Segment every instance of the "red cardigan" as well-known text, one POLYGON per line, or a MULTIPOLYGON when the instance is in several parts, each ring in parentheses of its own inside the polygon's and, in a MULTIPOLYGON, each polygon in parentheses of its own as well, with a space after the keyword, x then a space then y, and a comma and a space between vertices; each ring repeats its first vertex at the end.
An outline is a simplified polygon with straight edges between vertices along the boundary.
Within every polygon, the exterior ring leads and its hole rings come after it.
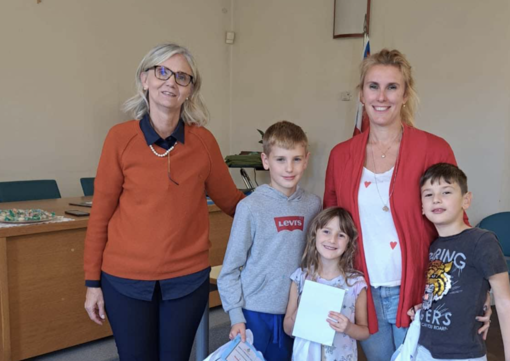
MULTIPOLYGON (((398 168, 394 170, 396 176, 389 187, 394 189, 390 202, 393 218, 400 242, 402 255, 402 271, 400 299, 397 315, 397 327, 408 327, 410 322, 406 311, 412 306, 421 302, 425 281, 425 272, 428 260, 429 245, 438 236, 435 228, 422 214, 419 181, 420 177, 429 166, 442 162, 457 164, 452 149, 445 140, 429 133, 404 125, 404 130, 400 146, 398 168)), ((364 273, 368 284, 370 284, 365 257, 358 205, 358 193, 364 162, 369 132, 367 131, 335 146, 331 152, 326 174, 324 201, 324 207, 341 206, 350 212, 359 231, 359 250, 355 262, 356 268, 364 273)), ((378 331, 377 319, 370 288, 368 288, 368 315, 369 329, 372 334, 378 331)))
MULTIPOLYGON (((180 185, 173 184, 167 176, 167 157, 160 158, 154 155, 148 145, 137 121, 129 121, 113 127, 106 137, 96 176, 94 200, 85 241, 84 266, 86 280, 99 280, 101 270, 115 276, 138 280, 162 280, 194 273, 209 267, 209 214, 205 196, 205 191, 226 214, 233 216, 237 204, 244 196, 236 187, 226 166, 217 143, 212 134, 203 127, 185 126, 185 144, 178 143, 170 154, 172 178, 180 185)), ((165 150, 155 146, 156 151, 163 154, 165 150)))

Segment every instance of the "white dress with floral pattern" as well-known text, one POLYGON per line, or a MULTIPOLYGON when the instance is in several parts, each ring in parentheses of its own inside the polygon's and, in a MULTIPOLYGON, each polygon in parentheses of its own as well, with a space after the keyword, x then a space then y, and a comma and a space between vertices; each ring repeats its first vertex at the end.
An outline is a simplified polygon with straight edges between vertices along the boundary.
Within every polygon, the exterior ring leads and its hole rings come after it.
MULTIPOLYGON (((367 284, 362 276, 357 275, 349 279, 349 284, 352 286, 347 285, 343 277, 339 276, 331 280, 323 279, 319 277, 316 282, 323 284, 339 288, 346 291, 341 311, 353 324, 355 321, 355 303, 360 292, 365 288, 367 288, 367 284)), ((355 340, 343 333, 336 333, 334 339, 333 346, 326 346, 322 345, 321 350, 321 361, 357 361, 357 344, 355 340)), ((291 276, 291 280, 296 283, 298 290, 298 295, 301 295, 304 285, 305 280, 307 279, 306 274, 300 267, 291 276)))

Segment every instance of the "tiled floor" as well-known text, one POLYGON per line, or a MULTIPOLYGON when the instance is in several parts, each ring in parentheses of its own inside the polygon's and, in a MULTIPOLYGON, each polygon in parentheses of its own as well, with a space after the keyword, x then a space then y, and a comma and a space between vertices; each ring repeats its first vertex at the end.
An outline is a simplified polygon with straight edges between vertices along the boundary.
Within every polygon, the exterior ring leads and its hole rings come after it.
MULTIPOLYGON (((30 359, 30 361, 118 361, 115 345, 112 338, 108 338, 102 340, 46 355, 30 359)), ((229 323, 228 316, 219 308, 215 308, 210 315, 210 328, 211 326, 210 341, 211 351, 214 350, 227 340, 229 328, 229 323)), ((492 322, 487 342, 488 357, 488 361, 504 361, 504 352, 502 338, 496 311, 493 306, 492 322)), ((359 348, 359 361, 367 361, 360 346, 359 348)), ((195 361, 194 351, 190 361, 195 361)))
MULTIPOLYGON (((119 359, 113 337, 103 339, 51 353, 32 358, 24 361, 119 361, 119 359)), ((230 322, 227 314, 219 306, 210 311, 209 324, 210 329, 209 338, 210 353, 228 341, 228 335, 230 328, 230 322)), ((193 346, 192 354, 189 361, 197 361, 195 355, 196 355, 195 346, 193 346)))

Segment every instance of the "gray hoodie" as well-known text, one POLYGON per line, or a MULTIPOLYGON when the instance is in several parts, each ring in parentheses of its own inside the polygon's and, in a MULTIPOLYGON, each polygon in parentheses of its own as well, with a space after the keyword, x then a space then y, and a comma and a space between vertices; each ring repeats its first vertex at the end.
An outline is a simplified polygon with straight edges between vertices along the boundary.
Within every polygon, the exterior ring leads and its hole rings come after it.
POLYGON ((217 282, 224 310, 229 313, 231 324, 246 322, 242 309, 273 314, 285 314, 291 282, 290 275, 298 268, 304 249, 308 225, 321 209, 321 202, 320 198, 299 188, 289 197, 267 185, 262 185, 252 194, 240 202, 237 207, 222 269, 217 282))

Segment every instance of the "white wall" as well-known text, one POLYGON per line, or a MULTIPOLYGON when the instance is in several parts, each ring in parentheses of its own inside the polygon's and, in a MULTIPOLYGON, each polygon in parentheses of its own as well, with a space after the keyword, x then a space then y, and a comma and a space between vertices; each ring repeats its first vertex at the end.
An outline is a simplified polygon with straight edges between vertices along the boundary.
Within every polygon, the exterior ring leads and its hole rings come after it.
MULTIPOLYGON (((155 44, 166 41, 176 41, 189 47, 196 57, 204 77, 204 94, 212 115, 210 126, 225 155, 260 148, 257 128, 265 129, 277 120, 286 119, 300 124, 309 136, 312 155, 310 167, 302 183, 305 188, 322 196, 325 169, 330 148, 352 135, 355 101, 340 101, 340 92, 353 91, 357 82, 362 39, 332 39, 333 1, 287 0, 144 0, 45 0, 37 6, 36 0, 0 2, 0 42, 3 46, 0 67, 0 180, 56 178, 64 196, 80 195, 79 177, 94 175, 104 137, 111 126, 129 118, 118 109, 132 93, 134 72, 143 55, 155 44), (224 44, 224 34, 228 30, 236 30, 235 45, 224 44)), ((385 47, 397 48, 406 54, 413 65, 421 102, 417 126, 443 137, 452 145, 461 166, 468 174, 475 201, 469 213, 474 224, 487 214, 510 209, 510 85, 510 22, 510 2, 503 0, 470 1, 460 0, 409 1, 405 0, 372 0, 371 41, 373 52, 385 47)))
POLYGON ((174 0, 170 1, 150 0, 44 0, 37 6, 36 0, 0 2, 0 43, 2 47, 0 62, 0 155, 0 181, 27 179, 56 178, 63 196, 82 196, 79 177, 94 176, 104 137, 112 125, 131 118, 120 111, 121 104, 134 93, 134 74, 139 62, 149 49, 161 42, 173 41, 186 45, 195 56, 204 78, 204 95, 212 116, 209 128, 214 132, 224 153, 229 153, 230 71, 230 47, 224 43, 224 33, 231 28, 231 0, 174 0))
MULTIPOLYGON (((397 48, 407 55, 413 66, 421 102, 417 120, 418 127, 443 137, 452 145, 460 165, 466 171, 475 199, 469 214, 473 223, 477 223, 483 216, 502 210, 510 210, 510 198, 507 190, 510 186, 510 148, 508 144, 510 132, 510 67, 510 23, 506 20, 510 17, 509 0, 491 0, 466 4, 465 0, 434 0, 415 2, 404 0, 373 0, 371 15, 371 37, 372 53, 384 47, 397 48)), ((330 149, 339 142, 351 137, 355 112, 355 101, 343 102, 339 100, 341 91, 352 90, 356 87, 362 44, 362 39, 331 39, 333 4, 329 1, 285 0, 278 1, 260 0, 256 2, 241 0, 234 5, 235 28, 238 40, 233 51, 232 151, 236 152, 250 147, 255 150, 258 138, 254 128, 265 128, 277 120, 286 119, 301 125, 309 136, 312 154, 311 164, 303 183, 304 187, 322 196, 325 170, 330 149)))
POLYGON ((421 102, 417 123, 418 127, 443 137, 450 143, 456 155, 459 165, 468 175, 469 185, 474 195, 472 207, 468 213, 474 224, 485 216, 503 210, 510 210, 508 191, 510 187, 509 169, 510 165, 510 149, 508 145, 510 138, 510 47, 510 2, 506 0, 492 0, 466 3, 462 0, 411 2, 403 0, 392 0, 387 2, 373 1, 372 34, 371 39, 376 50, 385 47, 396 47, 406 53, 414 68, 421 102))
POLYGON ((350 103, 340 101, 340 91, 353 90, 355 85, 357 64, 361 58, 361 45, 358 40, 349 39, 342 41, 332 40, 333 18, 333 2, 300 0, 284 1, 271 1, 265 0, 254 2, 245 0, 236 2, 234 7, 235 25, 238 40, 233 48, 232 129, 232 152, 260 149, 259 138, 256 128, 265 129, 276 121, 286 119, 302 126, 309 138, 312 157, 307 174, 301 183, 305 188, 322 196, 324 173, 330 149, 335 144, 346 139, 352 134, 354 110, 350 103))

